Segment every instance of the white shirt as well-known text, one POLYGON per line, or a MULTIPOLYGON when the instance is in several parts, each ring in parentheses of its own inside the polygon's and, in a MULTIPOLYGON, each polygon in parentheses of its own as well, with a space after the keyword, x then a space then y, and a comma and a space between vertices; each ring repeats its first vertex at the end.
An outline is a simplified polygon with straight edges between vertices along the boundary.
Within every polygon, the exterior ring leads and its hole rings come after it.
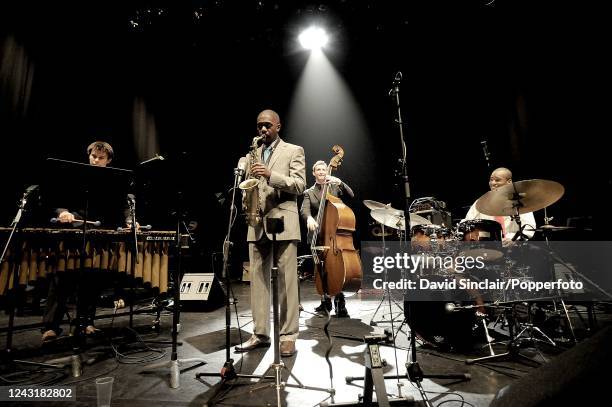
MULTIPOLYGON (((536 224, 534 216, 532 212, 520 214, 520 220, 523 227, 523 234, 529 238, 532 238, 535 232, 536 224)), ((505 234, 504 238, 508 239, 512 239, 519 230, 518 224, 509 216, 504 216, 504 226, 505 234)), ((496 220, 496 217, 484 214, 479 212, 476 207, 476 202, 473 203, 462 222, 466 220, 480 219, 491 220, 496 220)))

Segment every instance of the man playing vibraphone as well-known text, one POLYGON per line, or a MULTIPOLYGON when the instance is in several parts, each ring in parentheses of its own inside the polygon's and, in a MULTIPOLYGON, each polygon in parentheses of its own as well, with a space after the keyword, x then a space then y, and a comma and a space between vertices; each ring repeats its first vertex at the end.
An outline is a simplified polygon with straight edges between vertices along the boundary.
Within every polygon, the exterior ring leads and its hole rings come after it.
MULTIPOLYGON (((100 285, 95 273, 88 273, 82 281, 78 282, 75 273, 55 272, 49 276, 49 288, 46 309, 43 318, 43 330, 42 341, 44 342, 55 339, 62 331, 60 326, 66 311, 66 304, 71 293, 76 292, 77 282, 79 286, 78 301, 79 313, 83 318, 84 333, 89 336, 97 331, 94 325, 96 302, 100 292, 100 285)), ((87 151, 90 166, 106 167, 112 160, 114 156, 113 148, 109 143, 101 141, 95 141, 88 146, 87 151)), ((58 221, 63 225, 75 223, 83 219, 80 212, 66 208, 56 208, 55 212, 58 221)))

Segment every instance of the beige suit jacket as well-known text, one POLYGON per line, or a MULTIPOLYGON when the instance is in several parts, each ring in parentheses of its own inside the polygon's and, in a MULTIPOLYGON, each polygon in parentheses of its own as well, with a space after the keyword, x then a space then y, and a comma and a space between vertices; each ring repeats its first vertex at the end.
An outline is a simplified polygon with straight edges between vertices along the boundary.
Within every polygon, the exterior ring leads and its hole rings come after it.
MULTIPOLYGON (((297 197, 302 194, 306 187, 305 158, 304 151, 302 147, 285 142, 281 139, 272 153, 267 166, 272 173, 267 183, 264 177, 260 183, 260 204, 262 208, 264 219, 257 227, 248 226, 247 242, 256 242, 266 233, 268 239, 272 240, 274 236, 266 231, 266 219, 284 217, 284 231, 276 236, 278 241, 301 240, 299 218, 299 213, 297 205, 297 197)), ((257 149, 257 157, 261 158, 263 145, 257 149)))

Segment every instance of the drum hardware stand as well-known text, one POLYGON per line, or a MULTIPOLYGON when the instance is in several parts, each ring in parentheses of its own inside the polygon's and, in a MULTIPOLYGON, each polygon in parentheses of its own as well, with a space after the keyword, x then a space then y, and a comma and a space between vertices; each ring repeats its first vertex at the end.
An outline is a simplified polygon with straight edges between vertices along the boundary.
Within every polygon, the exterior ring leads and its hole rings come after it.
MULTIPOLYGON (((288 371, 289 376, 295 380, 297 384, 288 383, 282 381, 282 371, 288 369, 280 358, 280 327, 279 306, 278 283, 278 259, 275 255, 276 252, 277 234, 284 230, 284 218, 266 218, 267 226, 266 230, 273 235, 271 254, 273 261, 271 272, 272 299, 273 313, 274 359, 262 376, 244 375, 240 375, 243 377, 260 378, 260 382, 271 377, 266 374, 272 370, 274 374, 274 383, 259 386, 255 385, 249 391, 237 393, 224 397, 231 398, 247 394, 251 394, 256 391, 274 387, 276 390, 276 398, 277 406, 281 407, 281 390, 288 387, 325 392, 329 393, 333 404, 334 400, 335 390, 333 387, 329 389, 304 385, 291 371, 288 371)), ((203 376, 209 374, 197 374, 196 378, 203 376)))
MULTIPOLYGON (((384 284, 386 288, 383 291, 383 297, 379 303, 370 320, 369 325, 374 327, 378 325, 378 323, 387 323, 396 321, 400 316, 402 319, 402 323, 400 326, 400 330, 404 320, 403 315, 402 315, 404 311, 403 307, 393 297, 389 289, 388 284, 384 284), (390 319, 388 320, 383 319, 375 321, 375 318, 379 310, 385 301, 385 300, 389 300, 389 315, 390 319), (395 304, 401 311, 397 316, 393 316, 392 304, 395 304)), ((385 225, 381 222, 382 232, 382 240, 383 254, 387 253, 386 252, 385 225)), ((384 282, 387 283, 388 281, 388 272, 386 266, 384 269, 384 282)), ((398 226, 401 235, 401 229, 398 224, 398 226)))
MULTIPOLYGON (((0 264, 2 264, 14 238, 16 237, 15 241, 17 242, 15 246, 17 249, 14 258, 18 259, 23 255, 20 234, 20 226, 22 219, 27 212, 27 205, 33 192, 38 189, 38 185, 32 185, 27 188, 22 197, 18 202, 18 209, 11 226, 13 226, 0 256, 0 264)), ((15 303, 11 298, 7 302, 9 308, 9 318, 7 330, 6 347, 2 355, 2 362, 9 362, 11 367, 14 368, 16 364, 49 368, 61 368, 63 367, 50 364, 13 359, 13 334, 15 311, 15 303)), ((19 263, 16 261, 12 268, 13 274, 12 276, 13 282, 11 297, 16 296, 19 281, 19 263)))
MULTIPOLYGON (((519 337, 529 328, 527 327, 520 331, 518 335, 514 336, 514 325, 516 321, 514 315, 514 306, 510 307, 504 307, 505 318, 508 324, 510 338, 507 344, 507 351, 500 354, 495 354, 491 346, 491 341, 489 344, 491 355, 479 358, 465 360, 465 364, 473 364, 477 363, 511 359, 518 361, 522 360, 540 365, 541 363, 530 358, 520 353, 520 343, 521 339, 528 339, 519 337)), ((488 338, 488 329, 484 330, 488 338)), ((550 342, 550 338, 547 337, 543 334, 550 342)), ((554 347, 554 342, 551 342, 554 347)), ((543 357, 539 351, 538 352, 543 357)))
MULTIPOLYGON (((241 178, 245 174, 245 170, 239 166, 234 169, 234 183, 232 189, 232 194, 227 233, 223 243, 223 263, 222 274, 224 279, 225 303, 225 320, 226 324, 225 339, 226 360, 219 373, 213 373, 205 372, 196 374, 196 379, 203 377, 220 377, 221 381, 215 393, 211 396, 210 400, 214 400, 217 395, 223 389, 226 382, 238 378, 258 378, 261 376, 236 373, 233 360, 230 355, 231 343, 231 306, 236 304, 237 300, 231 297, 233 294, 229 269, 230 255, 233 244, 231 241, 231 232, 237 215, 235 203, 235 193, 238 188, 241 178)), ((238 325, 238 333, 242 327, 238 325)), ((272 375, 266 378, 273 379, 272 375)))
POLYGON ((175 389, 180 387, 180 378, 181 368, 184 364, 196 362, 196 366, 208 363, 200 358, 195 358, 179 359, 177 350, 178 344, 178 335, 180 327, 180 283, 182 268, 182 261, 184 244, 181 240, 181 224, 185 225, 183 221, 182 200, 182 192, 178 190, 177 195, 178 207, 176 211, 177 222, 176 227, 176 252, 177 254, 176 269, 173 274, 173 283, 174 289, 173 302, 172 335, 172 349, 170 361, 154 363, 144 367, 143 371, 153 370, 160 368, 170 368, 170 387, 175 389))
MULTIPOLYGON (((568 323, 574 344, 576 344, 577 340, 571 319, 568 312, 566 304, 561 294, 560 289, 557 288, 557 294, 560 300, 563 309, 564 315, 568 323)), ((547 233, 545 228, 543 233, 549 254, 549 258, 552 259, 555 257, 549 240, 549 232, 547 233)), ((544 207, 544 226, 549 225, 549 223, 554 217, 547 217, 547 207, 544 207)), ((551 264, 551 276, 554 280, 555 274, 554 264, 551 264)), ((569 267, 565 262, 560 262, 562 265, 572 272, 576 271, 569 267)), ((553 299, 553 306, 556 313, 558 313, 556 301, 553 299)))

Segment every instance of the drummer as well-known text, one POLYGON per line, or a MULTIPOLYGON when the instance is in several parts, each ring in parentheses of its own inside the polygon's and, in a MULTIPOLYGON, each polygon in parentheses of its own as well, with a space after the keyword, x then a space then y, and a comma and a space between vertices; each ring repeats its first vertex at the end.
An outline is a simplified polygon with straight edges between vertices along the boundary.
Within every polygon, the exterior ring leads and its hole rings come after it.
MULTIPOLYGON (((481 219, 497 221, 502 226, 503 241, 505 245, 513 240, 515 234, 519 232, 519 225, 509 216, 492 216, 480 213, 476 207, 476 202, 473 203, 465 217, 462 221, 481 219)), ((494 170, 491 174, 489 180, 489 186, 492 191, 504 185, 512 183, 512 172, 507 168, 501 167, 494 170)), ((523 235, 530 239, 534 235, 536 224, 534 216, 532 212, 520 214, 520 220, 523 227, 523 235)))

